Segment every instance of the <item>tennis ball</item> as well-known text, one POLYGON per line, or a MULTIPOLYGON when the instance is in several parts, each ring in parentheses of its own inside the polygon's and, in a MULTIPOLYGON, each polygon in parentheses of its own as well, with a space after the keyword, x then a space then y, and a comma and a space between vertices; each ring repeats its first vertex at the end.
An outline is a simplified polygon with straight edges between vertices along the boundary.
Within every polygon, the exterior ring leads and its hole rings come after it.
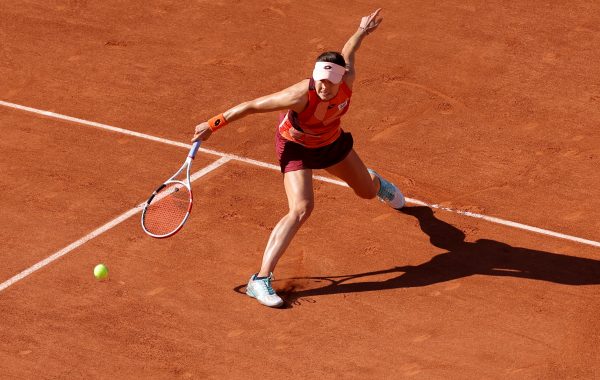
POLYGON ((99 264, 95 266, 94 271, 94 275, 97 280, 103 280, 107 278, 108 276, 108 268, 103 264, 99 264))

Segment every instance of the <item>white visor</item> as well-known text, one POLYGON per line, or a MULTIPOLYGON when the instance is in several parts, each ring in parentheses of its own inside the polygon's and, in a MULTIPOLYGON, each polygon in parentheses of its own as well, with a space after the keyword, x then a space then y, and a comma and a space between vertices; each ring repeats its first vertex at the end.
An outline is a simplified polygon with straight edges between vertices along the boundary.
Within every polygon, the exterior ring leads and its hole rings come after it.
POLYGON ((334 63, 328 62, 316 62, 315 67, 313 71, 313 78, 316 80, 328 80, 335 84, 341 83, 342 78, 346 71, 344 67, 340 65, 334 63))

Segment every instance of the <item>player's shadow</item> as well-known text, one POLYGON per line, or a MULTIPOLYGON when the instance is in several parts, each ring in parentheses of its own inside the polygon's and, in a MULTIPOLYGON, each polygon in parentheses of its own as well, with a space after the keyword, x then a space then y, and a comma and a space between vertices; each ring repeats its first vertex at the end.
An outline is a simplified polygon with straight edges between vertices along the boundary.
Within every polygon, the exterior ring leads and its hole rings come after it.
POLYGON ((464 233, 450 224, 436 218, 431 208, 422 206, 402 208, 401 213, 415 217, 419 221, 420 227, 430 238, 431 245, 448 251, 433 257, 430 261, 414 266, 400 266, 384 270, 339 276, 293 278, 288 280, 282 292, 291 304, 302 298, 320 295, 372 291, 401 288, 420 287, 474 275, 507 276, 537 280, 569 285, 600 285, 600 261, 555 253, 512 246, 495 240, 481 239, 474 242, 466 242, 464 233), (368 277, 395 273, 399 275, 390 279, 379 281, 369 281, 368 277), (315 283, 327 285, 313 287, 315 283), (311 289, 301 289, 309 285, 311 289))

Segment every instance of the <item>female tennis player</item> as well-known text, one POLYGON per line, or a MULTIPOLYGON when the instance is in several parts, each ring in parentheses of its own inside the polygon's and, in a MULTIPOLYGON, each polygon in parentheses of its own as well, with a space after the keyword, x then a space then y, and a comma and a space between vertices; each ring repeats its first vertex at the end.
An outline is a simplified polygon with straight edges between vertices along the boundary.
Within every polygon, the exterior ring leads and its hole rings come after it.
POLYGON ((358 30, 348 39, 341 52, 325 52, 317 58, 311 78, 303 80, 281 91, 242 103, 196 126, 192 141, 207 140, 212 133, 232 122, 251 114, 278 111, 287 111, 280 116, 280 123, 276 131, 275 146, 280 165, 290 210, 273 229, 265 249, 260 271, 252 275, 247 286, 247 294, 266 306, 278 307, 284 304, 272 287, 273 271, 278 261, 301 226, 310 215, 314 204, 313 181, 313 169, 324 169, 347 183, 360 198, 371 199, 377 197, 396 210, 404 206, 404 197, 397 187, 372 170, 367 168, 353 149, 353 139, 351 134, 341 129, 340 119, 349 109, 355 75, 355 54, 364 38, 377 29, 382 20, 378 16, 380 8, 368 16, 362 17, 358 30))

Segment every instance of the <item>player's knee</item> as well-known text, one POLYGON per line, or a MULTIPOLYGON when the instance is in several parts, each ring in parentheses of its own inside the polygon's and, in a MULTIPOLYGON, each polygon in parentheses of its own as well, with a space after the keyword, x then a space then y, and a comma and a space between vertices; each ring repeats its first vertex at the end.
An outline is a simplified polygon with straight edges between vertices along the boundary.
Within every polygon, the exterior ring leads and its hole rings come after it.
POLYGON ((305 221, 311 214, 314 208, 314 201, 304 201, 296 203, 292 209, 290 209, 290 213, 297 221, 301 223, 305 221))

